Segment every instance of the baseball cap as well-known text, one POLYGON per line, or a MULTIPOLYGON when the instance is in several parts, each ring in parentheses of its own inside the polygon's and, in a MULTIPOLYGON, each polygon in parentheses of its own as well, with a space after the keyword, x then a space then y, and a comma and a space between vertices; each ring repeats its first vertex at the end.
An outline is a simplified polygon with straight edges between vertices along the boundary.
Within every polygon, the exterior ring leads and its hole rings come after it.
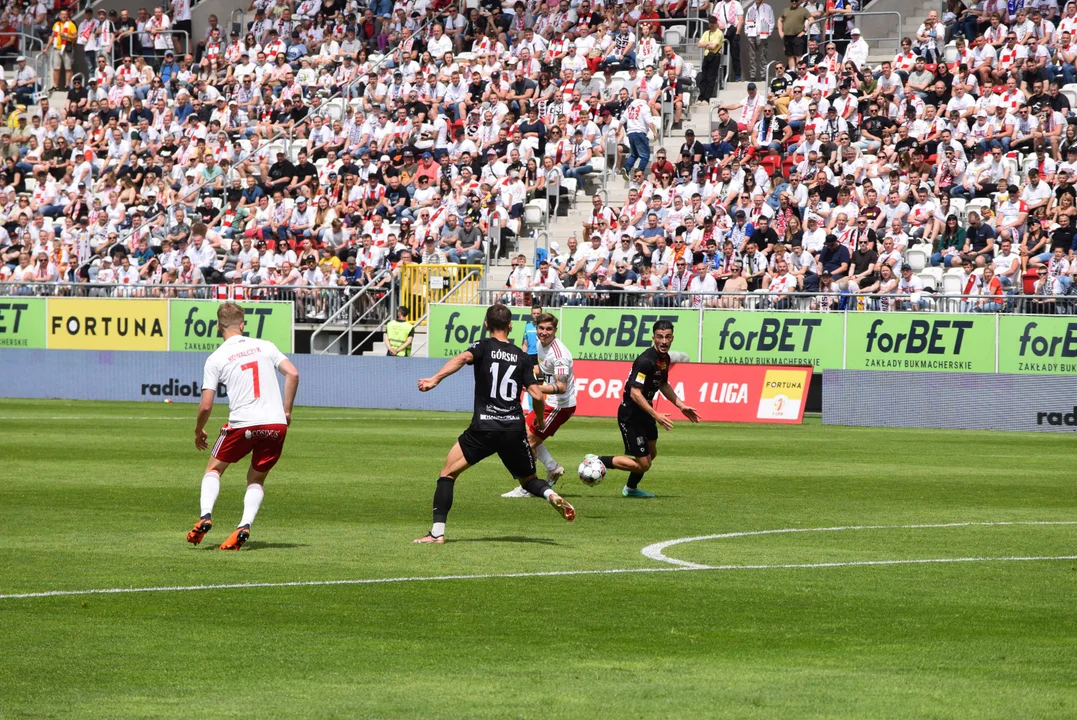
POLYGON ((861 34, 859 29, 854 27, 849 32, 850 36, 855 35, 859 35, 861 34))
POLYGON ((379 159, 380 162, 387 162, 391 160, 391 158, 387 155, 381 155, 379 159))
POLYGON ((911 265, 907 263, 903 263, 901 266, 901 271, 910 270, 911 272, 912 268, 911 265))

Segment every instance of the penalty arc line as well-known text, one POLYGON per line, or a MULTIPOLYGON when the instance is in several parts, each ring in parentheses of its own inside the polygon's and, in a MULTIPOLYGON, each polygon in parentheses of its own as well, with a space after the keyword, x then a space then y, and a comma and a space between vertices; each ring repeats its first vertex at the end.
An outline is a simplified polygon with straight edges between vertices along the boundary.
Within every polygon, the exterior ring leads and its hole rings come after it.
POLYGON ((1077 555, 1069 556, 981 557, 881 560, 814 563, 670 567, 553 571, 452 575, 310 581, 242 583, 181 586, 44 591, 40 592, 0 594, 0 600, 10 600, 78 596, 107 595, 268 588, 292 588, 453 581, 613 575, 718 571, 786 570, 970 563, 1068 561, 1077 560, 1077 555))
MULTIPOLYGON (((815 528, 789 528, 725 533, 681 538, 655 543, 642 549, 641 554, 650 559, 687 569, 714 569, 718 567, 700 564, 669 557, 663 552, 666 548, 699 541, 768 535, 854 531, 908 529, 935 529, 969 527, 1042 526, 1068 526, 1077 525, 1077 521, 1012 521, 978 522, 974 521, 930 524, 842 526, 815 528)), ((907 561, 866 561, 831 564, 814 564, 809 567, 855 566, 866 564, 900 564, 907 561)), ((982 558, 977 561, 998 561, 1004 558, 982 558)), ((960 559, 953 562, 967 562, 972 560, 960 559)), ((808 567, 801 565, 774 567, 808 567)), ((1050 559, 1071 559, 1064 556, 1050 559)), ((1007 558, 1011 560, 1018 560, 1022 558, 1007 558)), ((1049 559, 1041 557, 1028 559, 1049 559)))

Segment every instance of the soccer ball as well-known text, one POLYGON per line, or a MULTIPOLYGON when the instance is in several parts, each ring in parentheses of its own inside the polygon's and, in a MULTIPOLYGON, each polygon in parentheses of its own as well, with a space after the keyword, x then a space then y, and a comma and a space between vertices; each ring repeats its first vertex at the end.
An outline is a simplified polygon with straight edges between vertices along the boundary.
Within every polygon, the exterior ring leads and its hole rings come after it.
POLYGON ((598 485, 604 477, 606 473, 606 468, 602 461, 595 457, 590 457, 583 460, 578 469, 578 476, 583 483, 590 486, 598 485))

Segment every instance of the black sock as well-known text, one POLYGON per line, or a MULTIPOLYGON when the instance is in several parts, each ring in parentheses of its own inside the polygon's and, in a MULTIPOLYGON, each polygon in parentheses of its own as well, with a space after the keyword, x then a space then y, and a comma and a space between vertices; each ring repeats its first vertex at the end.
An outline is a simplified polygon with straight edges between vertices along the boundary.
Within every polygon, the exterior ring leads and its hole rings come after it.
POLYGON ((552 487, 546 482, 537 478, 537 477, 522 483, 522 487, 530 494, 540 498, 544 497, 544 491, 552 487))
POLYGON ((451 508, 453 500, 454 479, 450 477, 439 477, 433 499, 433 522, 446 522, 447 515, 451 508))
POLYGON ((638 485, 642 480, 644 476, 644 473, 634 472, 629 475, 626 485, 630 489, 636 489, 638 485))
POLYGON ((615 469, 613 464, 614 456, 599 456, 599 460, 603 463, 607 470, 615 469))

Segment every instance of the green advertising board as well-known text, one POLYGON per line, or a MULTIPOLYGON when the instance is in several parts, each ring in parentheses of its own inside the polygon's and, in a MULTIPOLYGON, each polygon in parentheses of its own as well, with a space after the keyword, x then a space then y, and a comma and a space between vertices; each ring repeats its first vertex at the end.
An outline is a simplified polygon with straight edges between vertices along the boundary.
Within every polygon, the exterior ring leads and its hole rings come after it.
POLYGON ((990 373, 995 372, 995 317, 991 315, 957 315, 902 313, 849 313, 846 317, 846 369, 855 370, 924 371, 990 373))
MULTIPOLYGON (((216 318, 219 302, 207 300, 171 300, 169 310, 169 350, 174 351, 199 352, 213 352, 222 342, 216 318)), ((245 335, 273 342, 283 353, 293 353, 293 304, 288 302, 241 301, 240 305, 245 308, 245 335)))
MULTIPOLYGON (((452 357, 467 349, 469 345, 487 335, 483 324, 487 308, 483 306, 431 304, 428 321, 429 357, 452 357)), ((531 317, 529 307, 512 307, 512 327, 509 340, 523 348, 524 327, 531 317)))
POLYGON ((999 346, 998 373, 1031 374, 1077 374, 1077 317, 1027 316, 999 316, 998 340, 999 346))
POLYGON ((46 300, 42 298, 22 297, 13 296, 0 298, 0 348, 42 349, 46 347, 46 300))
POLYGON ((812 366, 817 369, 842 369, 843 315, 832 313, 761 312, 706 310, 703 317, 702 362, 728 364, 812 366))
POLYGON ((653 308, 638 309, 626 308, 563 307, 558 335, 575 359, 632 361, 652 344, 652 325, 658 320, 668 320, 674 323, 674 339, 672 350, 687 353, 691 362, 698 362, 699 310, 689 310, 653 308))

